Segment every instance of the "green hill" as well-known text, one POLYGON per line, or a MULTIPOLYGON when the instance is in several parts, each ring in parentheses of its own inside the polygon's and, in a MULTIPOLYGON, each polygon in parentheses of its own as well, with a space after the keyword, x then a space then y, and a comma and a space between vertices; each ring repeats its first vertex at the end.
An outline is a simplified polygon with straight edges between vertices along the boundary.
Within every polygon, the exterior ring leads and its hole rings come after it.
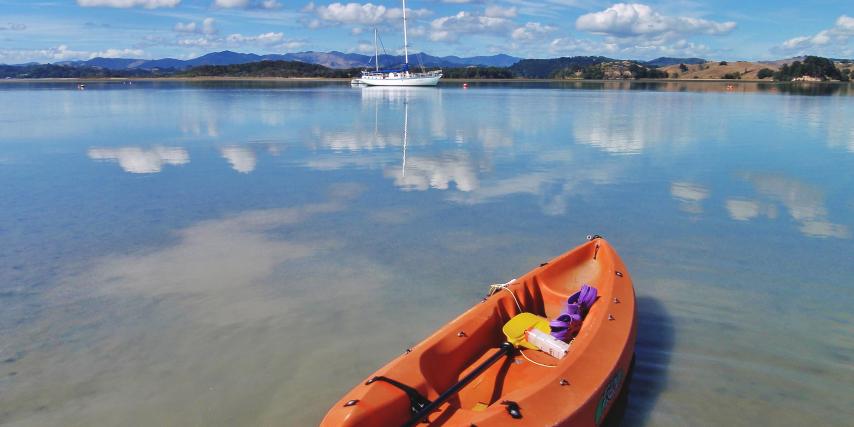
POLYGON ((332 69, 325 66, 295 61, 261 61, 249 63, 228 65, 207 65, 192 68, 175 75, 182 77, 278 77, 282 78, 309 77, 344 78, 359 75, 359 69, 332 69))
POLYGON ((0 64, 0 78, 19 78, 23 79, 30 78, 96 78, 119 77, 154 77, 171 74, 168 71, 164 73, 145 70, 110 70, 105 68, 95 67, 83 67, 67 65, 45 64, 5 65, 0 64))
POLYGON ((824 81, 829 80, 849 81, 851 74, 843 74, 830 59, 816 56, 806 56, 802 61, 795 61, 790 64, 784 64, 777 72, 773 74, 774 79, 780 81, 790 81, 794 79, 807 77, 824 81))
POLYGON ((520 77, 537 79, 548 78, 553 78, 560 74, 567 74, 570 72, 581 71, 591 66, 607 62, 617 61, 610 58, 599 56, 576 56, 574 57, 565 57, 549 59, 528 59, 522 60, 511 66, 510 69, 513 74, 520 77))

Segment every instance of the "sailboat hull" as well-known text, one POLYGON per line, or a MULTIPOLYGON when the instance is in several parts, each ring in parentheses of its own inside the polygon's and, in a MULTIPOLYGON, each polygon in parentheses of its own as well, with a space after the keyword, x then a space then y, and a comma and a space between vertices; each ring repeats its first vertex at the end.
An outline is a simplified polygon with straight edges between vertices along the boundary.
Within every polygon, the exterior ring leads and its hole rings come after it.
POLYGON ((418 77, 384 78, 362 78, 360 83, 371 86, 436 86, 441 78, 441 74, 436 76, 418 77))

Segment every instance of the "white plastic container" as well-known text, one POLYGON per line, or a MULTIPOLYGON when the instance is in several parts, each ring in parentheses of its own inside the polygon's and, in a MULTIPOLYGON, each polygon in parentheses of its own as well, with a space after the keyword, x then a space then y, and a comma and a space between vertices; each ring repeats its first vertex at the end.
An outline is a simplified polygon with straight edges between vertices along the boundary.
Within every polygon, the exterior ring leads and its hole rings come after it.
POLYGON ((528 342, 534 345, 544 352, 558 359, 565 357, 569 347, 568 343, 558 340, 550 335, 535 328, 530 328, 526 333, 526 338, 528 342))

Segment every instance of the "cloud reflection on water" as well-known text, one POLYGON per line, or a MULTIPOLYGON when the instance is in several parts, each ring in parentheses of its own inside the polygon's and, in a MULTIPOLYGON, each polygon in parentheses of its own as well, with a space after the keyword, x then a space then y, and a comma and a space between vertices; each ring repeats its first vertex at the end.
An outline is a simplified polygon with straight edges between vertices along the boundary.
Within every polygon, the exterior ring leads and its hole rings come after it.
MULTIPOLYGON (((682 113, 685 109, 705 107, 704 103, 694 104, 692 98, 685 95, 680 96, 652 94, 647 94, 643 97, 632 96, 631 92, 615 92, 607 94, 594 102, 585 102, 584 107, 573 111, 578 116, 573 118, 573 135, 576 143, 589 145, 613 155, 638 155, 657 146, 680 146, 696 141, 699 136, 694 130, 696 125, 693 121, 695 116, 683 116, 683 120, 671 120, 682 113), (652 109, 648 107, 652 102, 657 106, 652 109)), ((721 128, 710 131, 720 132, 721 128)))
POLYGON ((124 147, 120 148, 90 148, 87 153, 90 158, 97 161, 102 161, 117 162, 122 169, 127 172, 140 174, 157 173, 161 171, 164 165, 173 165, 177 166, 186 164, 190 161, 188 152, 184 148, 170 147, 156 147, 149 149, 145 149, 137 147, 124 147))
POLYGON ((774 220, 777 216, 777 208, 773 205, 766 205, 754 200, 744 199, 729 199, 725 201, 725 206, 731 218, 738 221, 748 221, 757 217, 761 214, 765 214, 769 218, 774 220))
POLYGON ((750 220, 762 214, 772 219, 776 218, 777 214, 773 203, 782 204, 787 210, 791 218, 800 224, 800 230, 804 235, 812 237, 832 237, 845 239, 850 237, 850 232, 848 226, 828 221, 829 214, 825 204, 823 191, 817 187, 783 175, 750 173, 744 173, 741 178, 751 183, 757 192, 764 197, 765 201, 737 199, 727 199, 726 206, 729 214, 732 219, 743 221, 750 220))
POLYGON ((220 150, 222 157, 226 159, 234 170, 240 173, 247 174, 255 170, 257 159, 256 155, 252 149, 244 146, 231 145, 231 146, 222 147, 220 150))
POLYGON ((402 134, 387 133, 383 134, 364 129, 354 129, 343 131, 324 131, 320 129, 314 129, 314 134, 316 142, 321 146, 327 149, 335 151, 362 151, 379 150, 391 147, 398 147, 402 146, 402 134))
POLYGON ((386 169, 384 176, 393 179, 395 185, 404 190, 413 190, 424 191, 429 189, 448 190, 451 182, 455 183, 456 191, 469 192, 479 187, 479 181, 469 158, 464 152, 455 154, 445 155, 440 158, 410 157, 407 161, 405 169, 395 167, 386 169))
POLYGON ((680 202, 680 209, 686 212, 694 214, 700 214, 704 211, 701 202, 709 197, 709 191, 704 187, 700 185, 687 182, 673 182, 670 189, 671 195, 680 202))
POLYGON ((341 211, 341 203, 330 202, 296 208, 282 208, 250 211, 220 219, 204 221, 179 231, 177 244, 160 248, 151 252, 106 258, 87 274, 87 280, 102 292, 108 294, 136 293, 153 297, 180 294, 194 297, 185 300, 185 304, 196 305, 195 297, 203 296, 202 304, 211 304, 211 298, 217 298, 216 305, 229 308, 223 311, 205 313, 199 320, 230 323, 251 318, 272 316, 283 308, 280 301, 270 305, 252 289, 269 281, 278 265, 291 260, 308 257, 331 247, 335 242, 319 242, 303 243, 274 238, 275 230, 303 222, 314 216, 341 211))
MULTIPOLYGON (((311 151, 292 158, 313 170, 365 169, 379 171, 395 186, 406 191, 447 190, 446 200, 473 205, 519 193, 538 196, 543 212, 553 215, 565 213, 569 196, 590 190, 591 186, 616 183, 639 171, 633 160, 623 160, 611 154, 644 155, 645 159, 668 159, 657 155, 656 147, 665 147, 669 156, 671 148, 697 141, 702 136, 694 131, 705 110, 717 107, 716 97, 698 98, 696 94, 650 93, 637 96, 628 92, 610 92, 592 99, 583 93, 568 98, 546 91, 535 102, 514 96, 505 96, 506 105, 475 120, 443 107, 445 97, 464 106, 485 94, 477 92, 450 92, 428 88, 359 88, 357 111, 333 121, 299 123, 292 133, 307 135, 292 141, 311 151), (524 140, 539 140, 534 146, 514 143, 519 135, 524 140), (404 133, 409 133, 408 158, 404 158, 404 133), (554 129, 553 133, 541 140, 540 129, 554 129), (690 109, 697 110, 679 120, 671 119, 690 109), (554 135, 568 135, 569 141, 556 140, 554 135), (584 146, 592 146, 607 156, 598 155, 584 146), (644 107, 651 100, 657 104, 656 110, 644 107), (524 161, 524 168, 511 167, 524 161), (596 161, 597 168, 585 167, 596 161), (526 116, 516 112, 530 110, 526 116)), ((765 189, 765 201, 736 196, 724 202, 725 210, 733 220, 748 221, 760 216, 777 217, 775 202, 785 206, 806 236, 843 238, 850 235, 848 226, 830 222, 823 200, 765 189)), ((95 160, 117 161, 128 173, 156 173, 169 164, 175 165, 189 163, 189 156, 183 148, 156 148, 148 150, 132 148, 91 148, 88 155, 95 160)), ((785 117, 801 115, 808 128, 827 129, 831 146, 854 144, 854 130, 842 120, 824 121, 809 98, 789 96, 783 106, 785 117)), ((703 184, 677 179, 670 184, 670 193, 682 211, 696 215, 704 213, 704 203, 711 195, 703 184)), ((249 174, 257 168, 261 151, 246 145, 218 146, 219 153, 238 173, 249 174)), ((289 104, 278 103, 287 97, 264 96, 259 111, 279 118, 275 121, 255 118, 269 128, 284 127, 289 104)), ((205 123, 216 128, 218 120, 227 117, 222 111, 210 109, 197 114, 187 109, 181 129, 199 133, 205 123)), ((728 130, 729 120, 721 119, 721 126, 706 127, 702 139, 712 139, 728 130)), ((796 190, 796 194, 815 194, 816 190, 796 190)), ((252 118, 244 113, 236 120, 241 123, 252 118)), ((481 99, 476 105, 492 108, 481 99)), ((238 109, 228 104, 226 111, 238 109)))
MULTIPOLYGON (((534 102, 527 98, 507 97, 509 104, 485 114, 490 120, 469 120, 469 116, 441 109, 441 91, 406 88, 362 90, 362 115, 368 120, 360 120, 347 130, 315 130, 316 138, 327 149, 360 152, 351 156, 328 156, 310 161, 310 167, 327 169, 347 166, 383 168, 383 175, 403 190, 427 191, 431 189, 448 191, 447 200, 470 205, 492 201, 514 194, 530 194, 539 197, 542 211, 549 215, 564 215, 570 195, 591 191, 588 186, 615 183, 622 167, 609 161, 601 163, 594 168, 580 167, 572 149, 556 140, 546 140, 536 146, 520 151, 512 150, 516 133, 558 126, 567 126, 577 130, 583 127, 597 128, 600 123, 591 125, 583 120, 561 114, 559 97, 548 96, 534 102), (517 110, 544 108, 548 114, 534 115, 535 120, 521 120, 517 110), (528 159, 524 168, 504 169, 503 164, 517 162, 521 155, 528 159), (455 148, 446 148, 451 141, 455 148), (404 140, 405 135, 409 136, 408 145, 404 140)), ((604 105, 608 108, 616 108, 620 100, 614 98, 604 105)), ((480 95, 473 91, 474 101, 480 95)))

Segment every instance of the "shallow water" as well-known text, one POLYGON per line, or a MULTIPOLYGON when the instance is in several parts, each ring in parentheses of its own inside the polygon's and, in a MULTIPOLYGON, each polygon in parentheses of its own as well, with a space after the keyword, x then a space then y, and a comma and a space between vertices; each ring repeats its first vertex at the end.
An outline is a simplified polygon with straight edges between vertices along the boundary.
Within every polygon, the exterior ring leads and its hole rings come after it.
POLYGON ((0 85, 0 424, 17 426, 208 425, 312 425, 351 386, 484 296, 488 283, 507 281, 599 232, 613 243, 632 272, 638 297, 640 325, 636 367, 623 423, 627 425, 844 425, 854 416, 854 337, 852 333, 854 192, 854 91, 850 85, 787 86, 713 83, 664 83, 477 84, 466 91, 451 83, 437 89, 351 88, 347 85, 306 83, 177 83, 91 84, 81 92, 72 83, 0 85))

